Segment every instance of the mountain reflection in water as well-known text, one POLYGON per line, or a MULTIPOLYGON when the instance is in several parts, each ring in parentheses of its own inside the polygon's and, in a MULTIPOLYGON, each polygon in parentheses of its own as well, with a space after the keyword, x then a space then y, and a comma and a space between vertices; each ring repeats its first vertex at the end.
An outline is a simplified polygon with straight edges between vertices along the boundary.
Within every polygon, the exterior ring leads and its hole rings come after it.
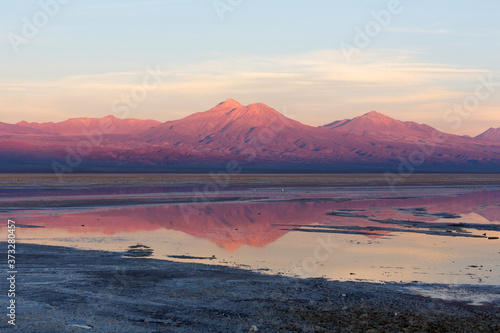
MULTIPOLYGON (((334 232, 348 234, 359 234, 375 239, 396 232, 422 230, 452 236, 459 236, 461 231, 466 236, 486 237, 490 231, 499 231, 500 211, 500 190, 446 191, 431 191, 416 187, 411 195, 397 196, 389 190, 381 190, 375 193, 352 195, 343 195, 338 191, 330 198, 323 194, 318 197, 303 190, 288 196, 263 196, 261 192, 256 198, 233 199, 221 202, 201 203, 183 197, 183 203, 179 204, 172 197, 169 204, 131 205, 74 210, 70 209, 53 210, 49 212, 34 208, 26 215, 27 209, 22 214, 29 217, 19 218, 19 223, 26 225, 35 225, 53 229, 63 229, 73 233, 92 235, 113 235, 126 232, 153 231, 163 229, 180 231, 195 237, 207 239, 229 252, 234 251, 244 245, 255 247, 264 247, 274 242, 287 233, 295 231, 334 232), (468 224, 460 225, 463 215, 476 214, 492 223, 476 228, 467 228, 468 224)), ((88 197, 71 198, 83 204, 88 197)))

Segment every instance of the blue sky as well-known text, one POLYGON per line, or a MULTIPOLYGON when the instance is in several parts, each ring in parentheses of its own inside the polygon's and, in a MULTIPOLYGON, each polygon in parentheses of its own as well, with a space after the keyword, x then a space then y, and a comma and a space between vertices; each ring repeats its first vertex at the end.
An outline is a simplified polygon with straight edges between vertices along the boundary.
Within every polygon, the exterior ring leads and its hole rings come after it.
POLYGON ((142 84, 148 68, 159 68, 162 82, 131 108, 129 118, 151 118, 163 121, 181 118, 191 113, 205 110, 228 98, 233 98, 244 104, 263 102, 292 118, 311 125, 319 125, 377 110, 398 119, 427 123, 448 132, 475 135, 490 127, 500 127, 500 84, 468 111, 453 111, 453 105, 462 105, 481 88, 481 78, 500 82, 500 43, 499 2, 493 1, 420 1, 403 0, 346 2, 319 0, 308 1, 218 0, 139 1, 69 0, 3 1, 0 7, 0 95, 1 121, 10 123, 22 120, 39 121, 58 121, 73 117, 100 117, 114 113, 111 104, 142 84), (37 32, 26 36, 26 21, 35 26, 37 32), (366 45, 356 44, 360 29, 364 32, 366 45), (346 45, 355 48, 348 60, 345 55, 346 45), (40 3, 52 5, 51 10, 43 9, 40 3), (383 18, 377 22, 372 12, 383 18))

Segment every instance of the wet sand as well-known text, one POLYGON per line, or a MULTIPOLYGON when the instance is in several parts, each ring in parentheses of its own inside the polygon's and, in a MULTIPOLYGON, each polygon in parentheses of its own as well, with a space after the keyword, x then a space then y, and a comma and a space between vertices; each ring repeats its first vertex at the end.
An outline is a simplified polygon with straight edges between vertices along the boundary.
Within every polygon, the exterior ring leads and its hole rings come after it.
MULTIPOLYGON (((260 332, 451 332, 500 332, 500 301, 494 301, 477 306, 455 301, 450 302, 413 295, 406 290, 407 285, 327 281, 323 279, 297 279, 288 277, 265 275, 236 268, 141 258, 126 258, 121 254, 113 252, 79 250, 68 248, 19 243, 17 249, 17 328, 24 332, 76 332, 88 330, 98 332, 251 332, 253 325, 260 332)), ((500 295, 500 288, 492 286, 460 286, 461 291, 480 295, 482 290, 500 295)), ((7 291, 7 282, 2 278, 1 289, 7 291)), ((5 317, 1 322, 2 328, 7 326, 5 317)), ((7 243, 0 243, 1 248, 7 248, 7 243)), ((442 288, 458 287, 434 286, 442 288)), ((8 298, 4 294, 3 303, 8 298)), ((419 287, 434 288, 428 285, 419 287)))

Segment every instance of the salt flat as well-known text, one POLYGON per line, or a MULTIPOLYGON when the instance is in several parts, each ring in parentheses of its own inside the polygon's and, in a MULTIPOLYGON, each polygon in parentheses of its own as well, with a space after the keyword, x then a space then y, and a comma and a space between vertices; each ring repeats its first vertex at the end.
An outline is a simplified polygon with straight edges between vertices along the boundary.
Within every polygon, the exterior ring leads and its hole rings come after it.
MULTIPOLYGON (((335 323, 348 328, 346 320, 367 315, 366 327, 353 322, 352 332, 366 328, 424 330, 423 326, 414 326, 416 321, 436 321, 434 314, 415 310, 412 306, 426 306, 447 318, 460 318, 487 332, 498 325, 500 270, 498 246, 500 231, 500 181, 498 175, 416 175, 403 185, 389 186, 381 175, 239 175, 224 182, 209 175, 74 175, 61 183, 52 175, 13 175, 0 177, 0 220, 15 220, 19 252, 19 287, 25 309, 20 305, 20 316, 27 310, 26 323, 38 323, 40 330, 51 330, 56 324, 65 329, 89 325, 105 332, 113 326, 101 326, 103 321, 143 327, 145 331, 163 328, 185 332, 196 322, 200 330, 227 331, 214 312, 228 317, 227 325, 237 325, 239 331, 247 331, 254 324, 262 331, 304 329, 335 330, 335 323), (61 320, 42 323, 39 317, 44 311, 61 320), (408 311, 404 318, 387 316, 395 308, 395 312, 408 311), (94 308, 95 302, 113 299, 112 304, 94 308), (124 306, 134 302, 141 304, 129 311, 124 306), (76 306, 83 315, 65 312, 76 306), (156 308, 155 313, 141 310, 144 306, 156 308), (481 327, 473 316, 489 324, 481 327), (165 303, 164 297, 179 303, 165 303), (58 287, 52 295, 47 288, 58 287), (384 327, 382 321, 396 326, 384 327), (343 297, 355 292, 356 297, 343 297)), ((444 326, 436 326, 435 331, 446 331, 444 326)))

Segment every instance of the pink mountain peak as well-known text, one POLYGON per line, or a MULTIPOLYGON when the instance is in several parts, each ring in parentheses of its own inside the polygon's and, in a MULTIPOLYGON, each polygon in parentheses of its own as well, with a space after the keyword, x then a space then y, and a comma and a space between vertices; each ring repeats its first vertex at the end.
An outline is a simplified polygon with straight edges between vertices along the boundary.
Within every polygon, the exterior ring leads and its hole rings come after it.
POLYGON ((218 104, 217 107, 219 107, 236 108, 242 107, 242 105, 240 103, 233 99, 228 99, 218 104))
POLYGON ((420 124, 410 121, 402 121, 394 119, 382 113, 376 111, 372 111, 363 115, 351 119, 347 119, 331 123, 324 126, 322 126, 333 130, 345 133, 350 133, 374 138, 382 140, 408 140, 412 141, 424 139, 429 136, 432 132, 436 130, 429 126, 420 124))
POLYGON ((277 116, 282 116, 279 112, 272 108, 262 103, 255 103, 249 105, 245 107, 247 111, 247 113, 252 114, 270 115, 277 116))
POLYGON ((104 119, 114 119, 112 120, 117 119, 114 115, 113 115, 108 115, 103 118, 104 119))
POLYGON ((500 142, 500 128, 494 128, 492 127, 483 133, 477 136, 476 137, 476 138, 486 140, 492 141, 496 141, 500 142))
POLYGON ((270 107, 262 103, 253 103, 249 105, 246 107, 250 110, 255 111, 271 110, 275 110, 270 107))
POLYGON ((374 119, 393 119, 388 116, 384 114, 377 111, 371 111, 360 117, 366 117, 374 119))
POLYGON ((283 116, 277 111, 262 103, 256 103, 244 106, 232 99, 229 99, 224 102, 220 103, 208 111, 200 112, 184 118, 185 120, 194 121, 199 121, 203 120, 210 128, 210 124, 215 127, 220 124, 223 127, 229 123, 237 121, 255 126, 267 126, 271 118, 272 119, 281 119, 283 116))
MULTIPOLYGON (((167 122, 154 129, 145 132, 145 137, 152 144, 158 143, 170 145, 175 142, 177 148, 189 146, 197 150, 216 140, 224 147, 232 147, 239 139, 247 142, 252 139, 257 142, 262 135, 261 128, 270 128, 285 133, 287 129, 294 130, 293 136, 297 136, 298 130, 307 131, 314 128, 287 118, 274 109, 262 103, 256 103, 244 106, 233 100, 229 99, 206 111, 196 113, 181 119, 167 122)), ((282 149, 277 147, 276 151, 282 149)), ((306 136, 305 132, 300 132, 306 136)))

